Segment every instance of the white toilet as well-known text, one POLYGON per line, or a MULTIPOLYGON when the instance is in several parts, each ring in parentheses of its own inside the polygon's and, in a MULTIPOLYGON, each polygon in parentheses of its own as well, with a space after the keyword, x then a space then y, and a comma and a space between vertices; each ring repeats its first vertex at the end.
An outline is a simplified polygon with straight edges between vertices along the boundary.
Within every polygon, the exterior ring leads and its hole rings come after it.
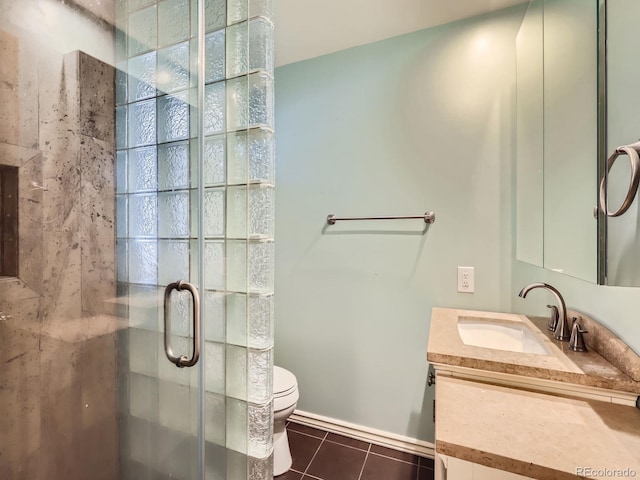
POLYGON ((295 375, 283 368, 274 365, 273 383, 274 397, 274 476, 282 475, 290 469, 292 464, 292 459, 285 425, 288 418, 295 410, 299 396, 297 382, 295 375))

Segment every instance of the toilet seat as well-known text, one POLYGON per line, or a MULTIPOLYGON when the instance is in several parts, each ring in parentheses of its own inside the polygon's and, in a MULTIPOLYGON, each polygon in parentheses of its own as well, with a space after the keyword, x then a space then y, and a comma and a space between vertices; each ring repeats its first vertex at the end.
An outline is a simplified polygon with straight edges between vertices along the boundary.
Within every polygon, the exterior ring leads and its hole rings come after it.
POLYGON ((297 387, 297 380, 294 374, 283 368, 274 365, 273 385, 274 401, 274 412, 285 410, 293 406, 298 401, 299 395, 297 387))

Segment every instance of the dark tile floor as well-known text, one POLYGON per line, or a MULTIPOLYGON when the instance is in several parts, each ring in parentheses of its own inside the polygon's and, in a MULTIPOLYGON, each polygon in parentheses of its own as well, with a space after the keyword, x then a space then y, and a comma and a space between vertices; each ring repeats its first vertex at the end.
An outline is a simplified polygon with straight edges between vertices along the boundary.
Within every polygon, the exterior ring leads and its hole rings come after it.
POLYGON ((287 428, 293 462, 292 469, 283 475, 276 477, 276 480, 433 480, 433 460, 382 447, 358 440, 302 425, 290 421, 287 428))

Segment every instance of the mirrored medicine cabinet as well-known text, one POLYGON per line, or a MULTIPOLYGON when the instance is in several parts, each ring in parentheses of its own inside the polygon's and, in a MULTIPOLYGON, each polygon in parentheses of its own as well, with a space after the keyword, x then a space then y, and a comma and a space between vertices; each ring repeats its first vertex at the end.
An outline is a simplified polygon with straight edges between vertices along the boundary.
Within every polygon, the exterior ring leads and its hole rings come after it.
POLYGON ((631 180, 633 159, 622 151, 607 171, 607 160, 619 147, 634 144, 640 137, 640 64, 637 59, 640 50, 635 25, 640 17, 640 3, 635 0, 531 0, 516 39, 517 64, 516 163, 516 236, 518 260, 598 284, 640 287, 640 211, 631 180), (605 211, 616 211, 626 198, 634 198, 629 207, 621 216, 608 216, 605 211), (602 182, 604 190, 603 202, 598 201, 602 182))

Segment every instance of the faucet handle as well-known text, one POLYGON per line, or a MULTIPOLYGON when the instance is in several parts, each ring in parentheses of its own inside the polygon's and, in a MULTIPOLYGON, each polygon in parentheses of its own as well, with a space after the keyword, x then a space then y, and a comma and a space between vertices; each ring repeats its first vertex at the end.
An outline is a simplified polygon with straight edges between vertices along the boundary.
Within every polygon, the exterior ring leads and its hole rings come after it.
POLYGON ((551 309, 550 314, 549 325, 548 323, 547 329, 550 331, 555 331, 558 322, 559 316, 558 308, 554 305, 547 305, 547 308, 551 309))
POLYGON ((569 348, 574 351, 579 352, 583 352, 587 350, 584 340, 583 334, 589 332, 584 329, 578 321, 578 317, 573 317, 572 328, 571 334, 569 342, 569 348))

